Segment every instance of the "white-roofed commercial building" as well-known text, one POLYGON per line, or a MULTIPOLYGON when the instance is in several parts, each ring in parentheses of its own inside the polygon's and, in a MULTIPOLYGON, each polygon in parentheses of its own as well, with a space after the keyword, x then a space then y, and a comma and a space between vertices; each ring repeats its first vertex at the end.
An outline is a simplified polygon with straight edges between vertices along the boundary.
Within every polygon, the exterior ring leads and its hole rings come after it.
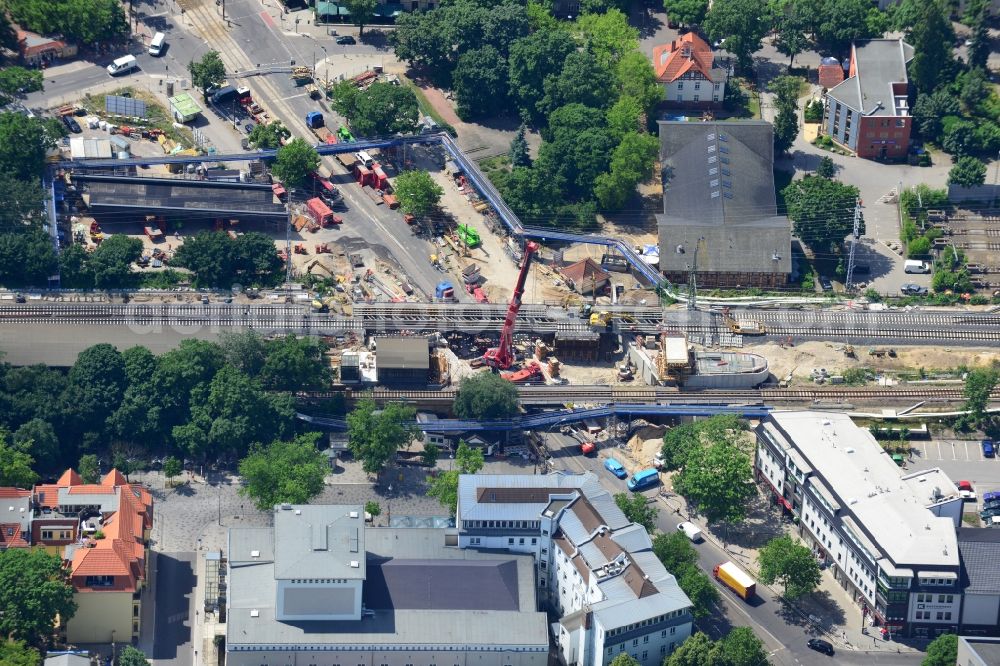
POLYGON ((656 666, 692 633, 691 602, 652 551, 652 541, 644 528, 628 521, 593 473, 578 475, 555 473, 546 475, 465 475, 460 478, 456 523, 461 548, 514 551, 534 555, 539 592, 560 618, 550 626, 564 662, 581 666, 608 665, 618 654, 629 653, 644 666, 656 666))
POLYGON ((961 604, 960 565, 956 531, 961 515, 961 500, 952 481, 939 469, 905 475, 867 430, 856 426, 847 415, 805 412, 774 413, 756 429, 758 442, 755 469, 758 480, 770 488, 777 502, 799 519, 800 533, 812 547, 817 557, 828 563, 835 579, 851 592, 876 623, 904 636, 933 636, 946 631, 957 631, 961 604))

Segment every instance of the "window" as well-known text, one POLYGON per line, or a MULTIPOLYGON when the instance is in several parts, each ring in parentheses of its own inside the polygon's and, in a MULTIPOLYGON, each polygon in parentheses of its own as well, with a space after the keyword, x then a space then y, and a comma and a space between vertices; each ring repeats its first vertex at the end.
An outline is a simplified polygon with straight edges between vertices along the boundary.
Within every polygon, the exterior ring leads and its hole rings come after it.
POLYGON ((111 587, 114 583, 114 576, 104 575, 99 576, 86 576, 86 587, 111 587))
POLYGON ((642 660, 644 661, 646 660, 648 656, 648 652, 647 651, 643 651, 642 654, 642 660))
POLYGON ((531 538, 531 545, 537 545, 537 538, 531 538))
POLYGON ((897 118, 899 119, 896 119, 896 127, 900 128, 905 127, 905 119, 901 118, 897 118))
POLYGON ((634 638, 632 644, 634 646, 638 646, 638 638, 634 638))
POLYGON ((714 90, 718 91, 719 89, 720 91, 720 83, 718 82, 717 81, 714 85, 714 90))
POLYGON ((509 538, 508 541, 508 545, 514 545, 514 538, 509 538))
POLYGON ((693 97, 693 101, 696 102, 700 101, 699 100, 699 95, 694 95, 693 97))
POLYGON ((944 617, 945 620, 949 620, 950 621, 952 617, 952 613, 950 612, 945 612, 944 617))
POLYGON ((547 562, 545 561, 541 561, 540 566, 542 570, 546 570, 547 568, 547 562))
POLYGON ((649 635, 645 635, 643 638, 643 643, 646 644, 649 642, 649 635))
POLYGON ((663 656, 666 652, 666 645, 662 645, 660 649, 661 656, 662 654, 663 656))
POLYGON ((611 646, 609 646, 606 651, 608 653, 606 654, 611 654, 613 650, 613 647, 611 646))
POLYGON ((523 537, 519 539, 519 545, 523 545, 522 546, 525 544, 525 540, 523 537))
POLYGON ((683 81, 679 81, 677 85, 677 89, 678 91, 682 91, 683 89, 683 81))
POLYGON ((542 555, 547 555, 548 551, 548 549, 544 547, 540 549, 540 551, 542 555))
POLYGON ((713 95, 713 100, 714 102, 718 102, 719 100, 719 96, 717 95, 713 95))
POLYGON ((683 94, 678 94, 676 98, 676 101, 681 102, 685 101, 684 100, 683 94))
POLYGON ((697 90, 701 89, 700 88, 700 81, 696 81, 694 85, 694 89, 697 90))
POLYGON ((936 619, 938 620, 942 620, 943 618, 943 612, 939 611, 936 614, 936 619))
POLYGON ((670 630, 670 634, 673 635, 674 635, 676 631, 676 627, 671 627, 670 630))
POLYGON ((543 536, 547 536, 549 535, 549 531, 544 529, 542 531, 543 536))
POLYGON ((665 637, 667 633, 667 632, 665 629, 661 631, 661 637, 665 637))

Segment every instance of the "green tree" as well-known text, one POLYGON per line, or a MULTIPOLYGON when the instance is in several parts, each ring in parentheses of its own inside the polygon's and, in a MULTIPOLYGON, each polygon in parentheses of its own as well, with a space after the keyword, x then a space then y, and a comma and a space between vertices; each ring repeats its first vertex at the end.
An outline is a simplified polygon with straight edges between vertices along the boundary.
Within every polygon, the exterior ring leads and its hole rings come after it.
POLYGON ((99 288, 114 288, 126 286, 130 283, 133 275, 131 269, 132 264, 141 258, 143 246, 140 239, 122 234, 116 234, 106 239, 94 250, 87 262, 88 269, 93 276, 95 286, 99 288))
POLYGON ((362 136, 385 136, 400 133, 412 133, 418 125, 419 113, 415 94, 409 87, 380 82, 376 82, 357 95, 353 102, 354 115, 348 115, 352 129, 362 136))
POLYGON ((986 172, 986 166, 982 161, 977 158, 968 156, 959 157, 949 172, 947 184, 965 187, 973 187, 985 184, 986 172))
POLYGON ((440 473, 432 479, 427 492, 428 496, 436 498, 442 505, 450 509, 451 515, 455 515, 457 509, 459 476, 463 474, 476 474, 483 468, 485 463, 482 449, 470 447, 461 439, 455 453, 455 469, 440 473))
MULTIPOLYGON (((866 0, 823 0, 812 13, 811 27, 814 31, 817 43, 824 50, 840 54, 848 52, 852 42, 874 37, 880 37, 887 26, 871 14, 872 4, 866 0)), ((802 3, 803 11, 809 12, 810 3, 806 0, 802 3)))
POLYGON ((627 15, 620 9, 615 8, 603 13, 583 13, 577 21, 577 27, 582 34, 588 51, 593 54, 599 64, 606 68, 614 69, 625 54, 638 50, 638 30, 629 24, 627 15))
POLYGON ((602 207, 613 210, 622 208, 630 196, 634 194, 637 185, 651 177, 659 149, 659 141, 655 136, 630 132, 624 136, 612 155, 609 173, 599 174, 594 181, 594 193, 602 207))
POLYGON ((89 254, 82 245, 74 243, 62 251, 58 258, 58 266, 60 273, 60 283, 63 288, 89 289, 94 286, 94 278, 88 267, 89 254))
POLYGON ((45 220, 43 204, 45 196, 37 179, 23 180, 15 175, 7 172, 0 172, 0 233, 17 232, 35 228, 45 220))
POLYGON ((506 108, 508 96, 508 64, 497 48, 488 45, 478 49, 470 50, 459 57, 453 75, 453 81, 456 103, 456 111, 463 120, 494 116, 506 108))
POLYGON ((80 475, 83 482, 87 484, 92 484, 100 482, 100 468, 97 456, 94 454, 86 454, 80 457, 77 467, 77 470, 80 475))
POLYGON ((526 126, 522 123, 517 133, 510 143, 509 154, 511 165, 515 167, 519 166, 524 167, 530 166, 531 162, 528 145, 526 139, 526 126))
POLYGON ((640 666, 640 663, 628 653, 620 653, 611 661, 610 666, 640 666))
POLYGON ((60 446, 58 437, 51 423, 36 417, 22 424, 15 432, 13 436, 13 444, 14 448, 32 457, 42 469, 51 469, 60 458, 60 446))
POLYGON ((810 593, 819 585, 821 577, 819 566, 808 547, 795 543, 788 535, 771 539, 759 552, 758 559, 760 570, 760 580, 766 584, 780 583, 784 589, 784 596, 790 599, 795 599, 810 593))
POLYGON ((435 466, 440 454, 440 449, 436 444, 430 443, 426 443, 421 458, 422 463, 429 466, 435 466))
POLYGON ((144 652, 128 644, 118 655, 117 660, 118 666, 151 666, 144 652))
POLYGON ((1000 375, 996 368, 982 369, 978 368, 970 371, 966 375, 963 393, 965 400, 963 409, 969 413, 970 420, 977 425, 983 423, 988 417, 986 410, 992 393, 997 385, 1000 375))
POLYGON ((911 258, 923 257, 929 254, 931 246, 931 240, 925 236, 921 236, 911 241, 907 245, 907 256, 911 258))
POLYGON ((318 338, 310 337, 299 338, 293 335, 287 335, 283 337, 270 340, 266 343, 266 359, 260 372, 261 381, 266 389, 281 391, 304 391, 328 389, 332 380, 332 375, 329 364, 324 356, 325 348, 323 344, 318 338))
POLYGON ((970 68, 979 68, 986 69, 988 58, 992 49, 988 23, 981 15, 972 31, 971 43, 968 47, 967 52, 967 62, 970 68))
POLYGON ((0 633, 15 640, 24 641, 35 647, 45 647, 54 631, 56 618, 64 625, 72 618, 76 610, 72 589, 67 580, 67 571, 60 555, 49 553, 41 549, 28 549, 12 548, 0 552, 0 633))
POLYGON ((683 25, 697 25, 701 24, 705 17, 708 7, 708 2, 705 0, 664 0, 663 5, 668 16, 671 20, 683 25))
POLYGON ((456 394, 453 409, 455 415, 462 419, 484 421, 510 418, 519 412, 519 398, 516 386, 491 372, 482 372, 474 375, 463 377, 456 394))
POLYGON ((17 66, 11 66, 0 70, 0 103, 5 104, 28 93, 39 91, 43 90, 43 77, 42 72, 35 70, 30 70, 17 66))
POLYGON ((364 509, 366 513, 370 515, 374 518, 378 517, 381 513, 381 508, 379 503, 373 500, 366 502, 364 509))
POLYGON ((795 108, 780 108, 774 122, 774 149, 776 154, 784 154, 790 149, 799 130, 797 114, 795 108))
POLYGON ((859 192, 856 187, 843 184, 835 180, 807 175, 803 179, 794 181, 783 190, 788 215, 792 220, 795 234, 816 253, 834 252, 838 251, 844 239, 853 230, 854 211, 859 192))
POLYGON ((971 115, 976 115, 983 103, 989 99, 992 89, 987 75, 982 69, 971 69, 958 77, 959 89, 959 98, 967 111, 971 115))
POLYGON ((723 663, 719 658, 719 646, 715 643, 705 634, 699 631, 690 636, 672 653, 664 660, 664 666, 712 666, 723 663))
POLYGON ((951 155, 953 159, 974 154, 980 150, 981 145, 977 140, 977 127, 975 123, 969 120, 962 119, 948 124, 944 130, 941 145, 943 149, 951 155))
POLYGON ((558 29, 542 29, 514 42, 510 47, 510 54, 508 60, 508 75, 511 98, 528 117, 536 121, 542 120, 544 108, 541 103, 545 95, 544 84, 547 77, 558 75, 567 56, 575 50, 576 45, 571 35, 566 31, 558 29))
POLYGON ((689 568, 697 568, 697 554, 689 539, 680 531, 667 534, 663 533, 657 534, 653 539, 652 544, 653 552, 668 571, 676 575, 680 572, 689 568))
POLYGON ((8 666, 37 666, 42 661, 39 652, 22 641, 13 641, 5 640, 0 642, 0 662, 8 666))
POLYGON ((616 505, 621 509, 627 519, 635 523, 643 526, 648 531, 653 531, 658 511, 655 504, 649 504, 646 497, 640 494, 628 493, 616 493, 614 497, 616 505))
POLYGON ((302 138, 298 137, 278 149, 275 161, 271 168, 273 173, 285 186, 293 188, 300 187, 304 184, 309 173, 316 170, 320 163, 319 155, 311 145, 302 138))
POLYGON ((419 436, 419 432, 412 423, 415 417, 415 408, 401 403, 387 403, 380 412, 371 398, 366 397, 358 400, 354 408, 347 416, 349 447, 355 458, 361 461, 363 470, 369 474, 377 474, 387 466, 391 466, 399 449, 419 436))
POLYGON ((47 284, 48 277, 52 275, 57 265, 57 260, 51 238, 39 228, 21 233, 0 234, 0 283, 8 286, 21 285, 32 285, 43 286, 47 284))
POLYGON ((918 93, 913 109, 914 123, 919 133, 925 140, 937 143, 942 137, 944 117, 959 113, 959 103, 957 99, 945 86, 931 93, 918 93))
POLYGON ((768 653, 762 641, 756 636, 750 627, 735 627, 720 641, 721 647, 721 658, 720 663, 729 666, 757 666, 768 663, 768 653))
POLYGON ((752 66, 752 55, 762 47, 762 40, 771 28, 770 11, 764 0, 719 0, 714 2, 706 17, 703 28, 712 40, 726 39, 725 49, 736 56, 741 69, 748 72, 752 66))
MULTIPOLYGON (((674 573, 682 590, 692 602, 692 616, 699 620, 710 616, 720 596, 717 588, 709 577, 693 565, 674 573)), ((686 539, 682 533, 682 537, 686 539)))
POLYGON ((570 53, 566 58, 558 75, 552 74, 546 77, 543 84, 544 96, 538 106, 548 114, 560 107, 577 103, 591 108, 602 109, 610 106, 617 100, 614 91, 614 77, 610 68, 600 63, 592 53, 581 50, 570 53))
POLYGON ((664 436, 661 451, 664 460, 663 469, 669 471, 680 469, 685 465, 688 458, 695 450, 702 447, 702 437, 703 427, 698 423, 685 423, 667 430, 664 436))
POLYGON ((32 468, 34 461, 31 455, 7 444, 5 435, 0 432, 0 487, 12 487, 28 489, 32 488, 39 478, 32 468))
POLYGON ((642 105, 633 97, 623 95, 608 111, 606 115, 606 121, 612 136, 619 141, 627 134, 640 131, 640 121, 643 115, 642 105))
POLYGON ((363 33, 364 27, 372 21, 378 0, 344 0, 342 6, 348 10, 352 22, 359 26, 359 38, 363 33))
POLYGON ((276 252, 274 241, 267 235, 257 232, 246 233, 233 240, 226 234, 203 231, 187 239, 175 253, 173 261, 175 265, 189 269, 195 274, 195 281, 199 286, 228 287, 236 282, 249 286, 271 286, 280 281, 283 275, 282 263, 276 252))
POLYGON ((816 168, 815 175, 822 178, 833 179, 836 173, 836 166, 831 157, 823 156, 816 168))
POLYGON ((920 666, 953 666, 957 660, 957 650, 958 644, 957 635, 950 633, 946 633, 940 635, 931 642, 927 648, 926 655, 922 661, 920 666))
POLYGON ((619 60, 616 67, 616 75, 620 97, 632 97, 638 102, 643 113, 650 117, 654 115, 657 104, 663 100, 664 94, 664 88, 657 80, 651 61, 641 52, 637 50, 626 52, 619 60))
POLYGON ((203 95, 207 98, 209 89, 214 86, 219 84, 226 79, 226 70, 219 51, 211 50, 197 61, 191 60, 188 65, 188 70, 191 75, 193 85, 202 90, 203 95))
POLYGON ((235 367, 248 376, 255 377, 260 374, 267 360, 268 354, 268 344, 260 333, 253 331, 243 331, 237 332, 223 331, 220 336, 219 343, 225 358, 225 362, 235 367))
POLYGON ((21 113, 5 112, 0 114, 0 172, 6 172, 21 180, 34 182, 41 178, 45 168, 45 153, 57 146, 57 141, 67 133, 61 123, 53 118, 29 118, 21 113))
POLYGON ((954 32, 946 16, 948 10, 940 0, 913 0, 920 20, 912 27, 907 40, 914 48, 914 56, 909 66, 909 78, 919 93, 928 93, 934 91, 942 84, 951 80, 954 67, 952 45, 954 41, 954 32))
POLYGON ((775 48, 781 53, 789 57, 789 67, 791 67, 795 57, 809 47, 809 40, 805 34, 809 27, 810 17, 814 9, 801 0, 775 0, 772 4, 776 33, 775 48))
POLYGON ((674 479, 674 489, 686 498, 711 523, 722 521, 736 522, 743 519, 746 513, 746 503, 754 494, 750 461, 749 457, 737 448, 732 441, 722 440, 703 448, 697 448, 689 454, 684 468, 674 479))
POLYGON ((173 485, 173 479, 181 474, 183 470, 181 461, 177 458, 173 456, 167 456, 163 461, 163 474, 167 481, 168 485, 173 485))
POLYGON ((244 481, 239 493, 251 499, 259 510, 266 511, 281 503, 304 504, 323 491, 325 475, 329 472, 329 464, 326 458, 316 447, 320 433, 307 433, 290 442, 275 441, 266 446, 255 444, 249 454, 239 463, 239 472, 244 481))
POLYGON ((396 178, 395 193, 404 212, 419 216, 425 216, 437 210, 440 200, 444 192, 443 188, 437 184, 427 171, 405 171, 396 178))
POLYGON ((262 149, 271 149, 280 147, 282 139, 289 137, 291 133, 278 121, 267 124, 256 124, 248 136, 248 141, 252 146, 262 149))
POLYGON ((101 343, 87 348, 80 353, 68 376, 69 382, 65 392, 69 415, 80 432, 102 432, 108 417, 119 405, 127 385, 124 360, 116 348, 109 343, 101 343))

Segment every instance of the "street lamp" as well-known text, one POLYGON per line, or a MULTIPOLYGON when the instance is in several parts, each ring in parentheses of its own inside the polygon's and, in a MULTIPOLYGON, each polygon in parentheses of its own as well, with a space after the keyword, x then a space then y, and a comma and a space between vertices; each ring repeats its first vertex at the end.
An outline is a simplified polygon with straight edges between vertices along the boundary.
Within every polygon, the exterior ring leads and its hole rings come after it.
POLYGON ((391 482, 387 489, 387 526, 391 526, 391 501, 392 487, 391 482))

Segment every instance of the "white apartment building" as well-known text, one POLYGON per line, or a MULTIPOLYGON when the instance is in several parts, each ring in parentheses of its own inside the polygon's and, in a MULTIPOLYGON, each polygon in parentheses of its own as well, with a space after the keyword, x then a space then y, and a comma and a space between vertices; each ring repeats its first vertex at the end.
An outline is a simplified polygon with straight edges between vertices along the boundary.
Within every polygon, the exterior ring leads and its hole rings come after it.
POLYGON ((626 651, 645 666, 657 666, 692 633, 691 602, 652 551, 652 541, 643 527, 630 523, 595 476, 554 473, 546 475, 463 475, 460 479, 456 521, 460 547, 533 554, 540 595, 560 617, 551 627, 565 662, 571 666, 602 666, 626 651))
POLYGON ((897 466, 868 431, 855 425, 847 415, 804 412, 773 413, 755 429, 758 441, 755 469, 757 479, 771 489, 776 501, 799 520, 800 534, 811 544, 817 557, 828 564, 836 580, 851 592, 871 622, 903 636, 926 637, 957 631, 962 599, 959 552, 955 533, 961 519, 962 501, 953 482, 939 469, 907 474, 897 466))

